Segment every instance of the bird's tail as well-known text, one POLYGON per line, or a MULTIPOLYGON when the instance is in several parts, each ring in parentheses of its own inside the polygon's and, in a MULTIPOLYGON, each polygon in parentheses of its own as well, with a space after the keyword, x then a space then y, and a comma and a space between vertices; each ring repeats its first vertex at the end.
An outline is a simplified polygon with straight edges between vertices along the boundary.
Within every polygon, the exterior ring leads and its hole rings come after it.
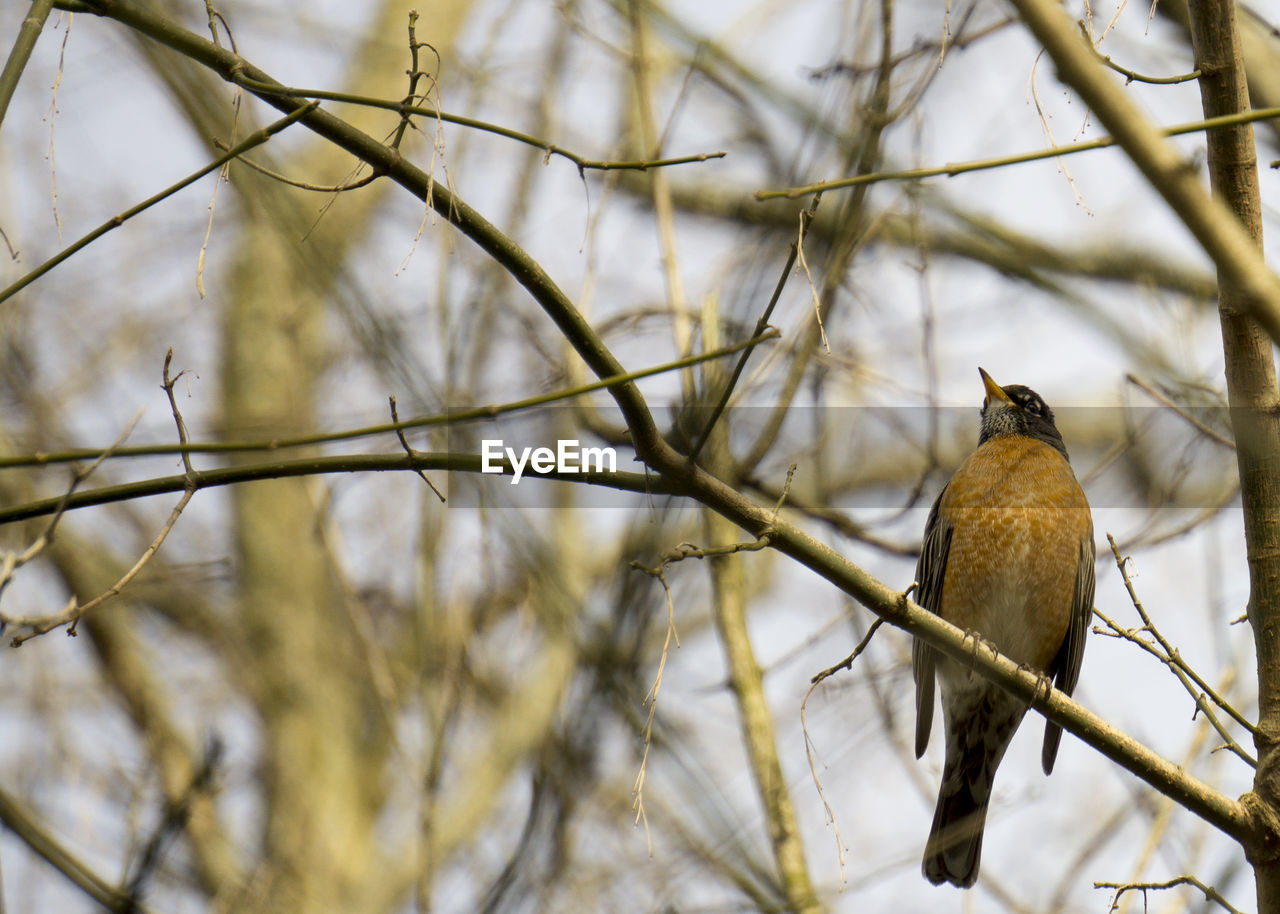
POLYGON ((983 834, 990 796, 990 781, 974 784, 960 772, 953 772, 949 763, 945 771, 931 830, 926 845, 923 863, 923 874, 933 884, 949 882, 958 887, 969 888, 975 883, 979 872, 983 834))
POLYGON ((976 882, 980 864, 983 834, 996 771, 1026 710, 1024 705, 993 687, 982 687, 968 694, 957 692, 952 694, 950 712, 947 716, 946 751, 936 810, 924 855, 923 874, 934 884, 948 882, 960 888, 969 888, 976 882))

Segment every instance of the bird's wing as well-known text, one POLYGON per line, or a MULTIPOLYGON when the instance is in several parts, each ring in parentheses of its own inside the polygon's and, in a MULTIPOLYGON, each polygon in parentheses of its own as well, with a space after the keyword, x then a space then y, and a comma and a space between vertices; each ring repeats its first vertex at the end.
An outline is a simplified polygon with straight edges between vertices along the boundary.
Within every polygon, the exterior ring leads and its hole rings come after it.
MULTIPOLYGON (((915 577, 918 586, 915 595, 917 604, 937 614, 940 607, 946 565, 954 527, 939 515, 939 505, 946 490, 945 486, 931 508, 926 525, 922 550, 918 562, 915 577)), ((916 706, 917 714, 915 748, 917 758, 922 756, 927 747, 931 731, 934 707, 936 651, 918 638, 913 644, 912 661, 916 692, 916 706)))
MULTIPOLYGON (((1052 664, 1049 673, 1054 676, 1056 687, 1068 695, 1072 694, 1079 678, 1085 644, 1092 615, 1095 590, 1095 568, 1096 550, 1091 523, 1086 536, 1081 540, 1068 630, 1062 646, 1052 664)), ((1052 771, 1061 735, 1061 727, 1047 720, 1042 753, 1042 768, 1047 775, 1052 771)))

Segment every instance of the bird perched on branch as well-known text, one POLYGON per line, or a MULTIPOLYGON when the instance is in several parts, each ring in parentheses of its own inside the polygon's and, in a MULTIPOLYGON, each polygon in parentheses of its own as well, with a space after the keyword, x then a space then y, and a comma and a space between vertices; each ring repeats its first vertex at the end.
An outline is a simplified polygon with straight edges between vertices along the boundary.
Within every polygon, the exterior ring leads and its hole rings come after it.
MULTIPOLYGON (((980 367, 985 390, 978 447, 959 468, 931 507, 916 575, 918 603, 954 625, 984 638, 1013 660, 1055 679, 1057 688, 1071 695, 1078 679, 1095 590, 1095 546, 1088 502, 1073 472, 1052 412, 1037 393, 1022 385, 1000 386, 980 367)), ((1024 703, 965 666, 917 640, 912 651, 917 710, 916 755, 922 757, 931 735, 936 677, 940 687, 945 730, 945 761, 935 814, 924 854, 923 873, 932 883, 971 887, 978 877, 984 826, 996 769, 1027 709, 1024 703)), ((1061 736, 1060 726, 1047 721, 1041 758, 1045 775, 1052 771, 1061 736)))

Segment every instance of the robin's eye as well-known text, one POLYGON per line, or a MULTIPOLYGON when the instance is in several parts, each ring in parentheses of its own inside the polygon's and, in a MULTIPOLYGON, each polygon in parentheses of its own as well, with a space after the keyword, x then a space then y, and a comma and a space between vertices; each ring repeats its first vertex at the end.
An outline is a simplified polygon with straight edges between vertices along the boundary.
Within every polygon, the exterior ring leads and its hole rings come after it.
POLYGON ((1038 415, 1042 414, 1042 404, 1037 400, 1033 399, 1029 399, 1022 404, 1027 411, 1034 415, 1038 415))

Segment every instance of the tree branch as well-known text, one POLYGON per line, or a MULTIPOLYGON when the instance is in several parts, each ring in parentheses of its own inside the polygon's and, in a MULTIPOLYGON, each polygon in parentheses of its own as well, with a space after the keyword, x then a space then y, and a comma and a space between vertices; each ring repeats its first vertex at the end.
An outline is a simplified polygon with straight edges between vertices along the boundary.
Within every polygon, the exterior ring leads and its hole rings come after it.
POLYGON ((1053 59, 1060 79, 1077 92, 1154 188, 1162 196, 1217 265, 1221 275, 1239 287, 1241 305, 1264 326, 1273 340, 1280 340, 1280 281, 1270 270, 1254 242, 1226 205, 1208 194, 1191 163, 1161 135, 1097 60, 1092 45, 1084 40, 1074 22, 1054 0, 1012 0, 1025 23, 1053 59))

